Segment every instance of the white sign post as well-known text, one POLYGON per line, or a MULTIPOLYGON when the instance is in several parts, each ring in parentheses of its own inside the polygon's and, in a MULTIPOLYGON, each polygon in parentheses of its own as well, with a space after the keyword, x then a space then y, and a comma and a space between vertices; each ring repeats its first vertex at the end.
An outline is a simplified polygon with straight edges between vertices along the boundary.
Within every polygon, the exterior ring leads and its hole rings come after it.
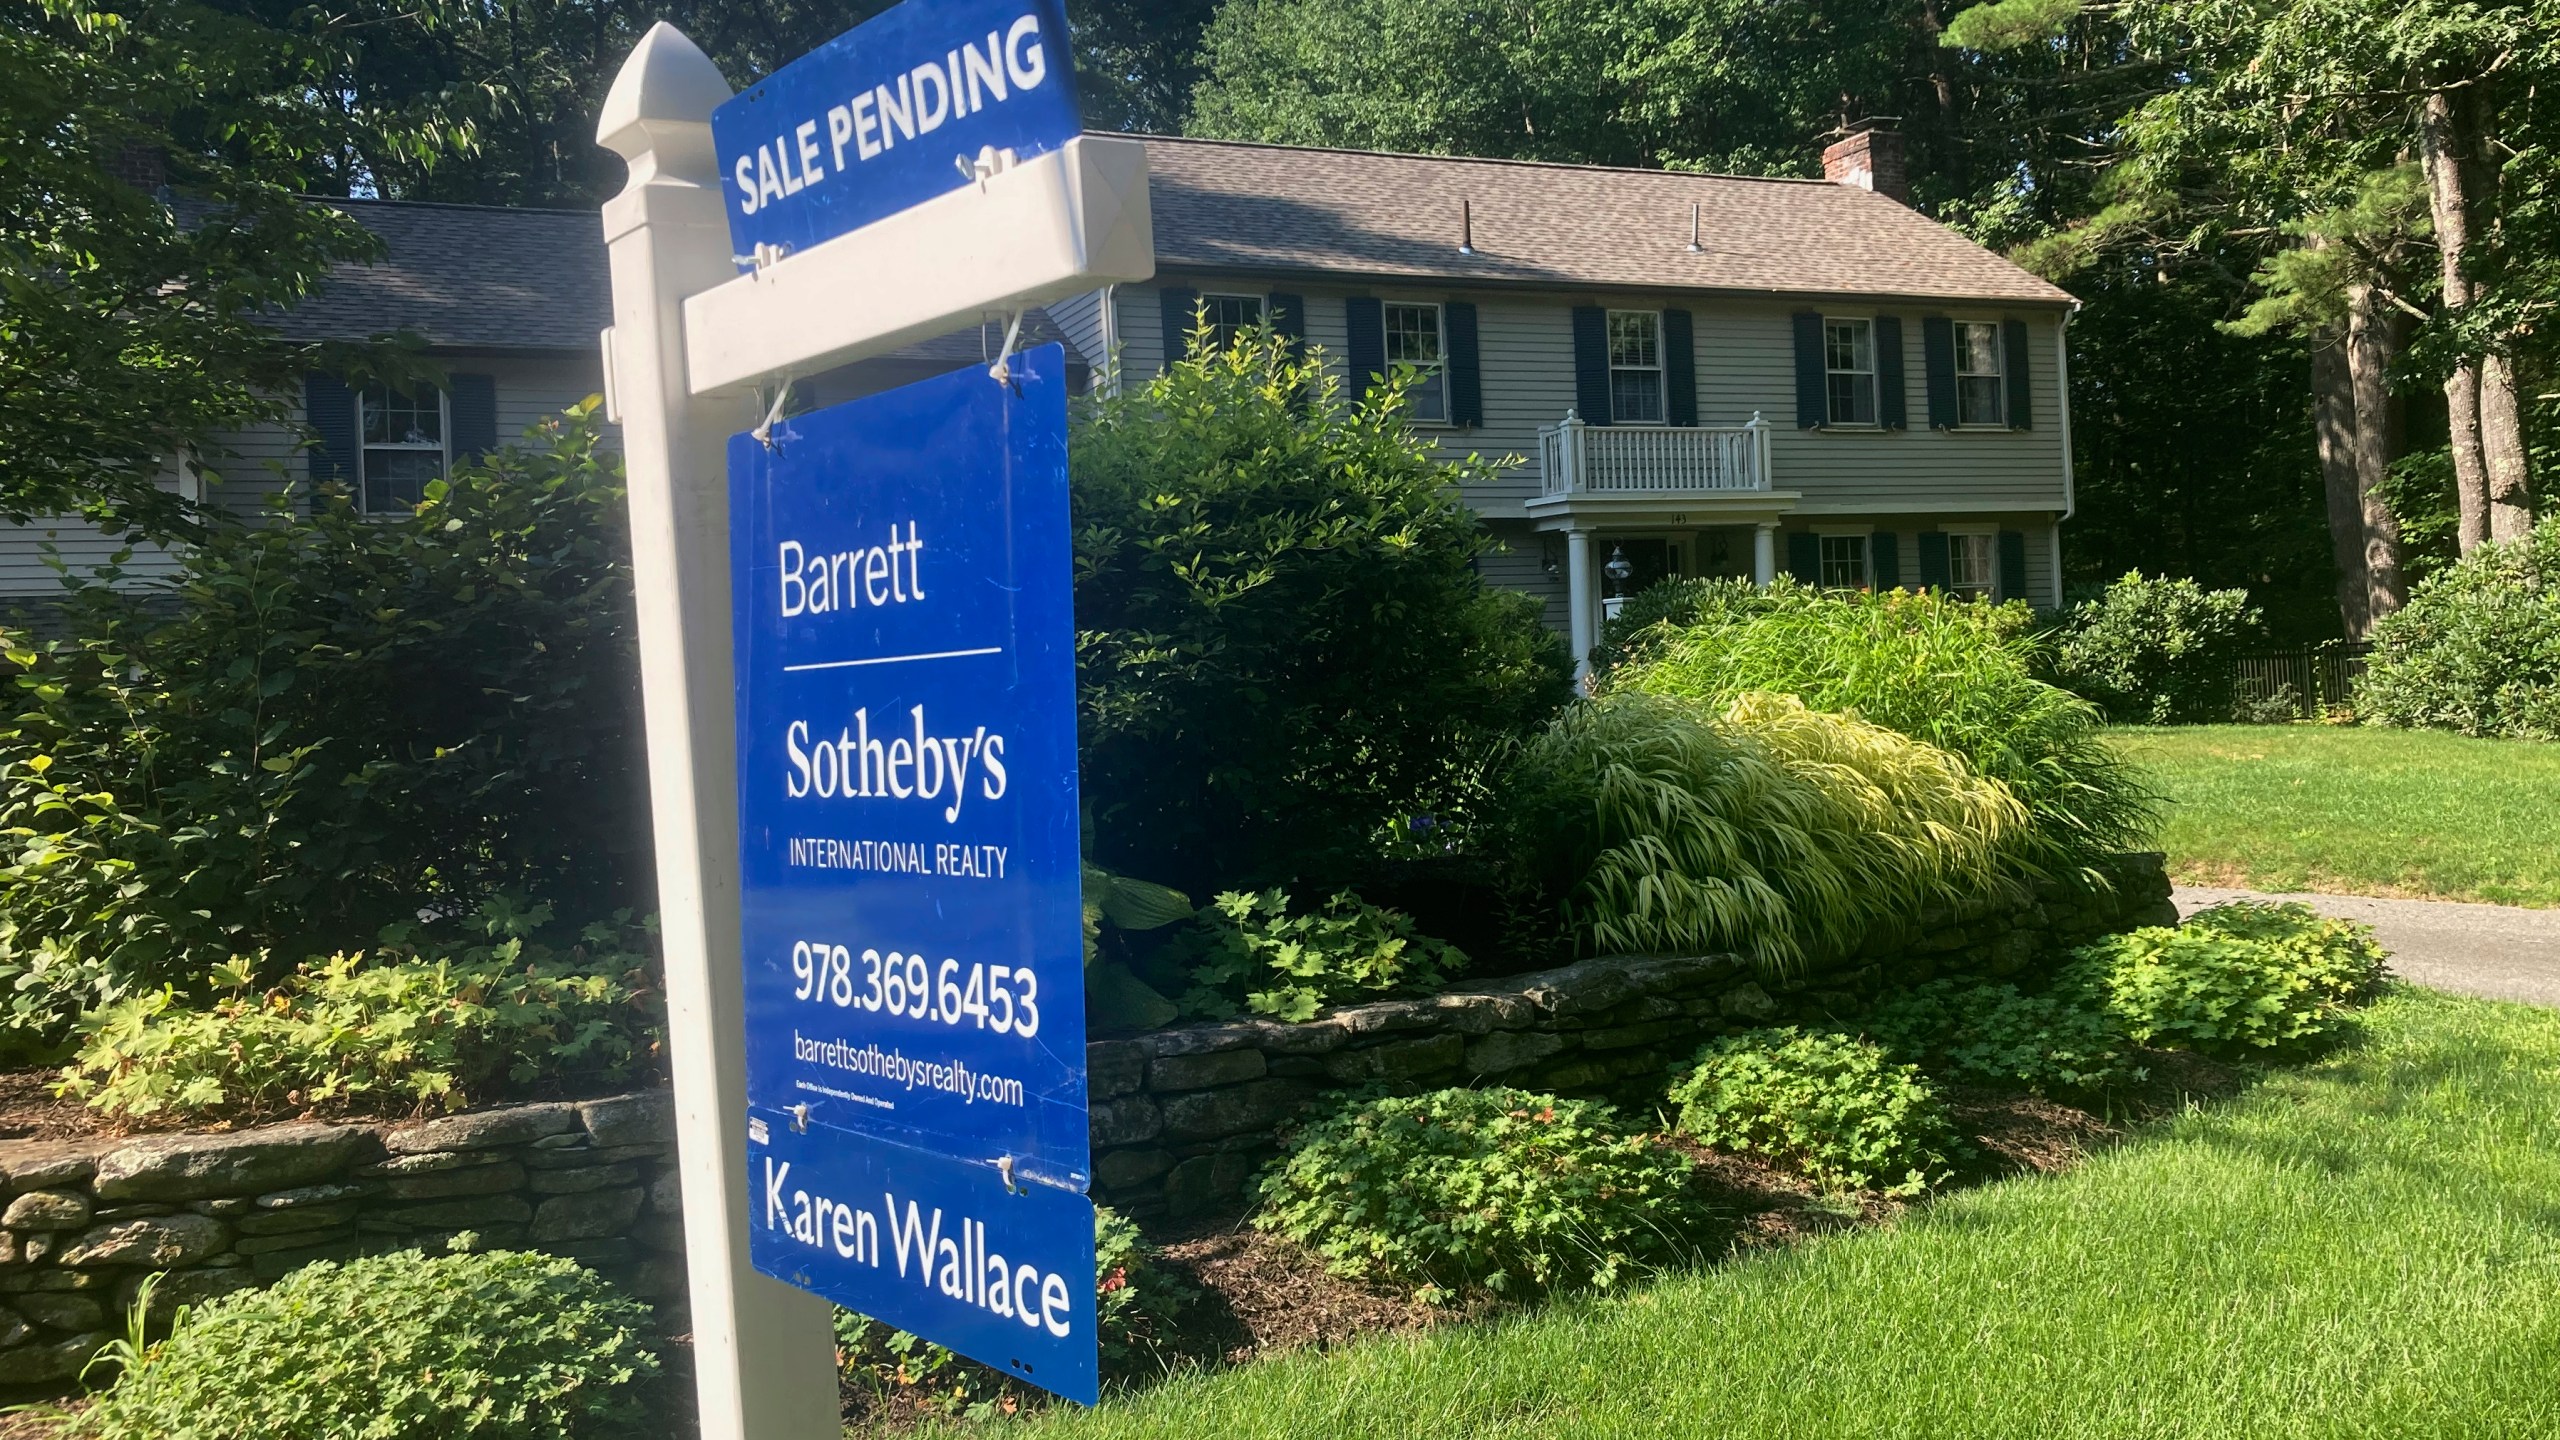
POLYGON ((968 186, 740 275, 735 259, 709 122, 732 91, 709 58, 664 22, 644 36, 615 80, 599 120, 598 141, 627 160, 628 186, 603 207, 615 323, 602 339, 610 414, 621 423, 628 484, 701 1435, 707 1440, 833 1440, 840 1428, 828 1302, 758 1273, 751 1264, 734 679, 725 444, 758 421, 753 387, 893 350, 977 317, 1153 275, 1144 150, 1137 142, 1085 137, 1019 165, 987 164, 968 186))

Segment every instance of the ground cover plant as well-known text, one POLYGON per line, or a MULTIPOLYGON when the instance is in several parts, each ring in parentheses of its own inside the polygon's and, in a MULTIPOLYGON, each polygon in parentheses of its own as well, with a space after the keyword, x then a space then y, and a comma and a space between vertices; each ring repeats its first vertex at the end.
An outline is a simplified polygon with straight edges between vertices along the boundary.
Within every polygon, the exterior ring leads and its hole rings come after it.
POLYGON ((2148 927, 2105 938, 2081 949, 2060 983, 2095 997, 2137 1043, 2223 1054, 2299 1049, 2334 1037, 2349 1023, 2347 1011, 2370 997, 2383 982, 2385 954, 2366 926, 2322 917, 2303 905, 2242 902, 2207 908, 2176 927, 2148 927))
POLYGON ((1506 819, 1501 844, 1559 904, 1586 951, 1633 953, 1744 952, 1775 968, 1854 947, 1878 922, 1915 913, 1933 900, 1978 892, 1997 881, 2003 855, 2026 826, 2026 814, 2008 792, 1943 751, 1859 719, 1812 710, 1786 696, 1748 695, 1720 704, 1639 692, 1615 692, 1573 705, 1519 752, 1498 786, 1506 819))
POLYGON ((1401 1440, 1415 1433, 1500 1437, 1913 1435, 1978 1440, 2031 1435, 2068 1440, 2299 1440, 2338 1435, 2560 1435, 2560 1404, 2548 1382, 2549 1338, 2560 1329, 2560 1294, 2545 1274, 2556 1244, 2547 1197, 2560 1187, 2560 1115, 2549 1105, 2548 1077, 2560 1064, 2560 1013, 2401 990, 2368 1010, 2362 1038, 2310 1066, 2273 1072, 2235 1101, 2179 1107, 2060 1174, 2023 1176, 1944 1196, 1885 1225, 1851 1230, 1491 1326, 1463 1326, 1184 1378, 1090 1413, 1044 1413, 1026 1432, 1039 1440, 1145 1440, 1213 1434, 1247 1440, 1401 1440))
POLYGON ((2400 895, 2536 906, 2560 905, 2560 747, 2380 727, 2299 726, 2208 727, 2113 732, 2109 742, 2169 798, 2159 838, 2175 877, 2186 883, 2243 886, 2264 890, 2400 895))
POLYGON ((2092 1095, 2148 1078, 2123 1023, 2082 986, 2069 984, 2043 993, 2026 993, 2015 985, 1947 979, 1933 981, 1889 997, 1860 1021, 1860 1033, 1935 1076, 1962 1083, 2072 1096, 2092 1095))
POLYGON ((1178 1000, 1185 1015, 1224 1020, 1248 1012, 1294 1022, 1310 1019, 1324 1006, 1401 993, 1429 993, 1442 987, 1467 965, 1467 957, 1450 945, 1419 933, 1408 915, 1368 904, 1349 891, 1338 892, 1316 907, 1293 907, 1286 891, 1275 888, 1258 893, 1224 892, 1151 956, 1151 972, 1162 972, 1186 984, 1178 1000))
POLYGON ((111 1386, 56 1433, 105 1440, 401 1440, 430 1435, 489 1440, 596 1440, 633 1434, 648 1422, 642 1388, 660 1369, 643 1337, 648 1311, 569 1259, 526 1252, 459 1253, 429 1258, 413 1251, 338 1263, 320 1260, 294 1271, 269 1289, 238 1292, 182 1314, 165 1341, 126 1345, 129 1363, 111 1386))
POLYGON ((2235 659, 2263 635, 2263 619, 2243 589, 2209 590, 2190 579, 2146 576, 2134 571, 2109 584, 2097 596, 2074 603, 2058 617, 2049 643, 2053 676, 2063 686, 2095 704, 2112 722, 2137 724, 2221 722, 2234 718, 2235 659))
POLYGON ((430 948, 395 934, 373 949, 303 964, 270 985, 257 981, 258 967, 234 962, 215 968, 209 1002, 189 1005, 168 986, 117 1000, 81 1019, 78 1048, 59 1088, 109 1115, 253 1118, 285 1112, 365 1110, 433 1113, 486 1102, 537 1081, 573 1086, 621 1083, 656 1061, 663 1038, 663 999, 653 983, 651 937, 627 922, 590 925, 578 946, 559 952, 531 937, 547 928, 548 912, 489 907, 477 919, 479 944, 430 948))
POLYGON ((1608 687, 1724 705, 1755 690, 1794 694, 1814 709, 1853 714, 1963 757, 1976 772, 2007 784, 2033 819, 2014 849, 2021 861, 2048 869, 2067 869, 2104 853, 2133 848, 2147 836, 2154 819, 2154 803, 2135 772, 2101 741, 2098 711, 2087 702, 2039 678, 2040 658, 2025 606, 1952 599, 1940 594, 1824 592, 1782 581, 1761 592, 1735 581, 1702 586, 1695 619, 1646 642, 1644 655, 1610 673, 1608 687))
POLYGON ((1447 462, 1405 422, 1400 384, 1355 399, 1318 361, 1267 335, 1213 347, 1203 337, 1192 355, 1080 416, 1071 450, 1083 787, 1094 820, 1097 863, 1200 894, 1289 882, 1328 889, 1354 877, 1388 828, 1414 814, 1443 813, 1460 776, 1488 750, 1535 727, 1569 692, 1565 655, 1527 597, 1488 588, 1475 567, 1488 542, 1459 492, 1494 477, 1486 461, 1447 462))
POLYGON ((1790 1026, 1747 1031, 1708 1043, 1669 1092, 1678 1132, 1712 1148, 1773 1159, 1794 1166, 1821 1185, 1849 1189, 1875 1189, 1894 1196, 1917 1195, 1944 1178, 1956 1141, 1934 1087, 1917 1066, 1898 1061, 1881 1045, 1849 1035, 1790 1026))
POLYGON ((1634 1130, 1608 1106, 1505 1087, 1442 1090, 1409 1097, 1352 1097, 1301 1131, 1262 1180, 1255 1224, 1316 1251, 1334 1272, 1412 1286, 1433 1299, 1482 1290, 1516 1299, 1563 1287, 1606 1287, 1628 1281, 1645 1265, 1677 1254, 1694 1212, 1689 1161, 1634 1130))
POLYGON ((2417 585, 2403 608, 2376 623, 2368 668, 2356 685, 2355 706, 2359 718, 2379 724, 2546 741, 2560 739, 2560 517, 2553 517, 2519 539, 2482 546, 2417 585))

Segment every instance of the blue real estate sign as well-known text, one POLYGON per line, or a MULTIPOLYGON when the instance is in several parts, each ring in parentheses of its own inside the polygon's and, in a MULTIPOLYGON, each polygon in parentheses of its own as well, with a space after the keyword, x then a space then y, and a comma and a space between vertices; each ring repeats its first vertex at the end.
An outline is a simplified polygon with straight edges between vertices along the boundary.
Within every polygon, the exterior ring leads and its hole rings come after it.
POLYGON ((788 253, 843 234, 970 183, 962 166, 989 146, 1024 159, 1058 148, 1081 133, 1063 0, 908 0, 793 62, 715 109, 712 124, 733 242, 742 257, 767 244, 788 253))
POLYGON ((1009 381, 973 368, 777 423, 768 443, 737 435, 729 455, 753 1249, 759 1269, 1076 1398, 1091 1399, 1095 1364, 1077 785, 1063 351, 1055 344, 1012 358, 1009 381))

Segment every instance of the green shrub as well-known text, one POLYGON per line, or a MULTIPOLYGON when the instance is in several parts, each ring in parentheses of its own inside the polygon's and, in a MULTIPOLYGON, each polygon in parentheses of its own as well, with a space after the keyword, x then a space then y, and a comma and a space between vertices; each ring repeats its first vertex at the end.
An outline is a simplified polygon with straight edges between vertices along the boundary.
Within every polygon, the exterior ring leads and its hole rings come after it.
POLYGON ((1246 1010, 1294 1022, 1311 1018, 1324 1006, 1401 993, 1430 993, 1466 966, 1467 957, 1453 947, 1418 933, 1409 916, 1367 904, 1352 892, 1339 892, 1311 913, 1291 914, 1287 892, 1275 888, 1258 894, 1223 892, 1168 944, 1155 962, 1189 981, 1179 1002, 1187 1015, 1228 1019, 1246 1010))
POLYGON ((2365 925, 2320 917, 2304 905, 2238 902, 2201 911, 2181 926, 2141 928, 2083 947, 2066 979, 2102 999, 2133 1039, 2142 1044, 2228 1055, 2296 1048, 2328 1038, 2346 1025, 2346 1010, 2372 996, 2385 977, 2386 954, 2365 925))
POLYGON ((1978 773, 2007 783, 2030 813, 2034 826, 2020 838, 2019 858, 2045 869, 2067 869, 2133 845, 2149 834, 2156 807, 2134 768, 2101 740, 2096 707, 2036 677, 2039 661, 2026 607, 1895 591, 1880 595, 1822 593, 1783 580, 1751 600, 1736 596, 1702 608, 1698 622, 1662 639, 1647 658, 1613 673, 1610 688, 1673 696, 1721 706, 1753 691, 1791 692, 1819 711, 1847 712, 1964 757, 1978 773))
POLYGON ((1727 578, 1674 578, 1661 579, 1625 599, 1617 613, 1604 619, 1592 659, 1594 670, 1604 678, 1618 667, 1649 657, 1674 634, 1711 619, 1727 623, 1772 609, 1769 592, 1750 581, 1727 578))
POLYGON ((111 1440, 403 1440, 426 1436, 500 1440, 571 1440, 643 1434, 648 1419, 639 1390, 660 1368, 642 1336, 648 1310, 571 1261, 547 1255, 501 1251, 427 1258, 415 1252, 303 1266, 269 1289, 239 1292, 183 1315, 172 1334, 58 1433, 111 1440))
MULTIPOLYGON (((1101 1369, 1105 1379, 1139 1376, 1173 1367, 1187 1348, 1180 1329, 1203 1294, 1198 1286, 1162 1262, 1161 1251, 1146 1241, 1135 1224, 1104 1205, 1095 1207, 1097 1327, 1101 1369)), ((847 1309, 832 1312, 839 1370, 848 1381, 877 1397, 903 1395, 926 1409, 978 1420, 998 1413, 1007 1397, 1019 1399, 1022 1389, 1003 1372, 847 1309)))
POLYGON ((534 896, 576 923, 652 907, 624 506, 616 462, 584 405, 540 434, 538 447, 462 467, 409 516, 358 516, 341 495, 313 498, 309 512, 216 526, 181 553, 174 579, 123 590, 96 578, 68 595, 65 641, 3 636, 17 701, 0 737, 0 1051, 37 1052, 61 1039, 76 1014, 121 995, 195 979, 224 957, 272 953, 280 962, 362 946, 387 925, 469 915, 492 896, 534 896))
POLYGON ((212 975, 220 994, 206 1007, 181 1002, 169 988, 122 999, 83 1019, 80 1047, 59 1088, 109 1114, 139 1117, 162 1112, 241 1119, 288 1109, 397 1105, 426 1112, 485 1102, 531 1082, 621 1081, 655 1059, 663 1030, 663 1000, 646 980, 651 958, 635 948, 647 938, 631 926, 589 926, 584 945, 563 955, 526 940, 549 916, 491 907, 478 918, 486 941, 440 957, 394 939, 372 952, 341 955, 299 967, 271 989, 253 986, 253 967, 227 963, 212 975))
POLYGON ((1409 1282, 1434 1299, 1477 1287, 1510 1296, 1581 1284, 1606 1287, 1625 1279, 1646 1262, 1673 1253, 1695 1213, 1688 1160, 1626 1130, 1607 1106, 1506 1088, 1445 1090, 1404 1098, 1353 1098, 1300 1132, 1259 1184, 1264 1206, 1254 1223, 1316 1250, 1335 1273, 1409 1282))
POLYGON ((2560 739, 2560 517, 2545 519, 2522 539, 2483 546, 2415 587, 2406 606, 2376 623, 2368 668, 2356 687, 2355 710, 2361 719, 2388 725, 2449 730, 2468 735, 2548 740, 2560 739))
POLYGON ((1863 1032, 1898 1056, 1947 1079, 2045 1094, 2087 1094, 2143 1079, 2147 1072, 2130 1060, 2131 1042, 2105 1005, 2076 987, 2026 995, 2013 986, 1939 980, 1917 987, 1881 1003, 1864 1021, 1863 1032))
POLYGON ((1585 948, 1597 951, 1694 954, 1736 949, 1774 967, 1852 949, 1882 919, 1915 913, 1934 899, 1979 891, 1995 882, 2000 858, 2024 828, 2024 813, 2004 787, 1980 778, 1946 752, 1851 717, 1815 712, 1784 696, 1745 696, 1720 709, 1644 693, 1613 693, 1571 706, 1519 754, 1501 787, 1508 813, 1505 845, 1559 901, 1585 948))
POLYGON ((1460 490, 1495 478, 1484 461, 1447 462, 1404 421, 1401 384, 1354 403, 1318 362, 1259 335, 1196 353, 1083 416, 1071 445, 1083 791, 1096 820, 1096 862, 1195 892, 1350 879, 1393 822, 1439 811, 1459 772, 1490 747, 1533 728, 1568 695, 1569 665, 1531 599, 1486 587, 1475 566, 1489 544, 1460 490))
POLYGON ((1956 1139, 1932 1086, 1916 1066, 1895 1062, 1882 1045, 1849 1036, 1789 1027, 1751 1031, 1718 1039, 1701 1050, 1692 1069, 1670 1092, 1679 1131, 1711 1147, 1783 1161, 1825 1186, 1881 1189, 1889 1195, 1916 1195, 1942 1179, 1956 1139))
POLYGON ((2217 723, 2234 718, 2235 659, 2263 630, 2262 617, 2243 589, 2208 591, 2190 578, 2151 578, 2134 571, 2111 583, 2099 597, 2074 604, 2063 614, 2053 640, 2053 670, 2060 684, 2093 703, 2113 722, 2134 724, 2217 723))

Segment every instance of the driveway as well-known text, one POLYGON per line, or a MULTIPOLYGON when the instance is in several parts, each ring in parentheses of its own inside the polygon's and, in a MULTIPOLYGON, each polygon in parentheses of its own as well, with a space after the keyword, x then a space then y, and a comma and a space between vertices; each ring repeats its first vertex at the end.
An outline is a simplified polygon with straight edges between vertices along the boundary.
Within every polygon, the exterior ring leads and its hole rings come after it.
POLYGON ((2324 914, 2367 923, 2392 953, 2392 968, 2400 978, 2434 988, 2487 998, 2560 1006, 2560 910, 2517 908, 2482 904, 2311 894, 2270 895, 2241 890, 2179 886, 2174 897, 2182 916, 2214 904, 2241 899, 2299 901, 2324 914))

